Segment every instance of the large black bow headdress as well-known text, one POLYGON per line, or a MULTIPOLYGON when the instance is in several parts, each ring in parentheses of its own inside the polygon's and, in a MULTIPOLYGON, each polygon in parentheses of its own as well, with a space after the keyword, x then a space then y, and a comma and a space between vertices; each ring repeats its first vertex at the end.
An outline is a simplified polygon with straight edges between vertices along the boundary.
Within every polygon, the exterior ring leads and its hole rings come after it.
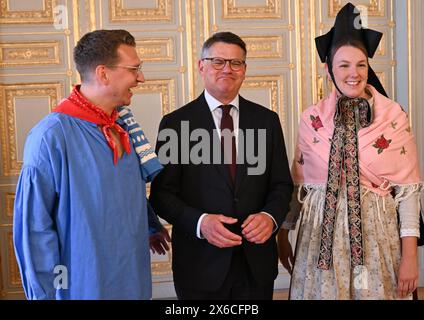
MULTIPOLYGON (((367 52, 369 58, 373 57, 379 44, 383 34, 380 32, 362 27, 360 12, 353 4, 347 3, 337 14, 334 25, 329 32, 316 38, 315 41, 317 49, 321 62, 328 62, 330 74, 334 80, 330 58, 332 48, 337 48, 344 44, 346 44, 351 40, 357 41, 362 43, 367 52)), ((383 95, 388 96, 374 71, 369 67, 367 84, 368 83, 374 86, 383 95)))

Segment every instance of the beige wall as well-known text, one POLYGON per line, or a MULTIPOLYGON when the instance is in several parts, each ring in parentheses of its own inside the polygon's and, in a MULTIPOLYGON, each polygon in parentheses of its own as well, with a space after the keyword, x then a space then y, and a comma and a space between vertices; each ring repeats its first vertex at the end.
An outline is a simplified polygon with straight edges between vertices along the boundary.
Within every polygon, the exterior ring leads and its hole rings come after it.
MULTIPOLYGON (((108 1, 94 0, 0 0, 0 261, 0 298, 22 297, 18 270, 14 260, 11 232, 15 184, 22 164, 22 152, 25 138, 30 128, 53 108, 60 99, 67 96, 78 79, 72 60, 72 48, 82 35, 95 29, 127 29, 136 37, 138 52, 144 63, 144 71, 147 81, 137 89, 131 106, 151 141, 155 141, 158 124, 162 116, 195 98, 203 89, 197 72, 197 61, 203 41, 214 32, 227 30, 237 33, 246 41, 248 48, 248 72, 242 91, 243 96, 267 106, 279 114, 283 126, 289 157, 293 154, 299 115, 303 109, 327 92, 323 67, 316 56, 313 38, 328 30, 332 26, 336 12, 347 1, 331 0, 145 0, 108 1)), ((420 0, 408 1, 409 14, 397 22, 397 6, 401 0, 372 0, 368 1, 350 1, 357 5, 363 5, 368 13, 368 25, 385 33, 383 40, 372 63, 391 97, 396 98, 397 63, 396 50, 396 31, 405 30, 405 36, 412 34, 421 40, 421 48, 408 48, 410 76, 417 66, 422 69, 421 55, 413 56, 419 49, 423 54, 422 39, 422 23, 408 24, 409 15, 424 8, 420 0)), ((164 257, 153 255, 154 297, 168 297, 173 295, 170 255, 164 257)), ((423 115, 419 108, 423 102, 422 77, 415 90, 421 91, 420 97, 411 94, 409 103, 413 117, 414 128, 422 126, 423 115)), ((290 278, 282 268, 275 287, 287 287, 290 278)))

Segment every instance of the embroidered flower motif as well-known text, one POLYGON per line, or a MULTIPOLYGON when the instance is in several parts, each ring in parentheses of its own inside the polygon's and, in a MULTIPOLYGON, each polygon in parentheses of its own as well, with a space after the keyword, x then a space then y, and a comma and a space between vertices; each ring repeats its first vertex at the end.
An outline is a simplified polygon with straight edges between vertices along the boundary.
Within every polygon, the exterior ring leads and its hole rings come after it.
POLYGON ((314 136, 313 144, 316 144, 320 142, 320 140, 319 140, 315 137, 314 136))
POLYGON ((323 127, 322 121, 321 120, 319 116, 315 117, 312 115, 310 115, 310 118, 312 122, 311 123, 311 124, 315 131, 318 131, 318 129, 323 127))
POLYGON ((392 121, 391 123, 391 127, 394 129, 396 129, 397 123, 397 122, 392 121))
POLYGON ((411 133, 411 127, 407 127, 409 128, 405 129, 406 132, 411 133))
POLYGON ((304 162, 303 153, 301 153, 300 159, 297 161, 299 164, 303 166, 304 164, 304 162))
POLYGON ((392 139, 387 140, 384 136, 383 133, 380 138, 378 138, 373 146, 374 147, 377 149, 378 149, 378 154, 380 154, 386 149, 387 149, 392 141, 392 139))
POLYGON ((377 188, 379 188, 379 185, 375 184, 376 183, 371 182, 372 187, 377 188))

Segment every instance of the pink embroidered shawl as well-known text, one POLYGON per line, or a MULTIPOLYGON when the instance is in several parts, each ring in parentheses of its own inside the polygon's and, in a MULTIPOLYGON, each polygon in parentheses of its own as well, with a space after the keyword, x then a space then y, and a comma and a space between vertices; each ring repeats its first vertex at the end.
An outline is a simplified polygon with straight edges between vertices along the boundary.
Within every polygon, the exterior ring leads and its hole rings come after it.
MULTIPOLYGON (((392 185, 400 185, 420 183, 421 179, 415 140, 409 124, 408 117, 399 104, 383 96, 370 85, 366 86, 374 98, 373 112, 375 118, 370 126, 359 130, 358 139, 360 174, 360 184, 383 196, 389 193, 392 185)), ((292 176, 295 184, 327 184, 329 152, 334 128, 333 118, 336 104, 336 91, 334 90, 328 97, 320 101, 303 112, 299 126, 298 141, 292 167, 292 176)))

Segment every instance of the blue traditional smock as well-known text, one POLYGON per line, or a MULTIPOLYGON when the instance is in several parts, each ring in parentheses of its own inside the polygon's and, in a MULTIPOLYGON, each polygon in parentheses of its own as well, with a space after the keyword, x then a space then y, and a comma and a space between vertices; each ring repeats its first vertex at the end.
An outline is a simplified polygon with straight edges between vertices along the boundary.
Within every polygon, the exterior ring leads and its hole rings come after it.
POLYGON ((115 167, 111 151, 102 133, 95 124, 60 113, 51 113, 31 130, 25 145, 24 163, 17 187, 14 218, 14 246, 27 299, 151 299, 151 275, 145 182, 141 177, 138 157, 134 149, 128 156, 125 152, 115 167))

